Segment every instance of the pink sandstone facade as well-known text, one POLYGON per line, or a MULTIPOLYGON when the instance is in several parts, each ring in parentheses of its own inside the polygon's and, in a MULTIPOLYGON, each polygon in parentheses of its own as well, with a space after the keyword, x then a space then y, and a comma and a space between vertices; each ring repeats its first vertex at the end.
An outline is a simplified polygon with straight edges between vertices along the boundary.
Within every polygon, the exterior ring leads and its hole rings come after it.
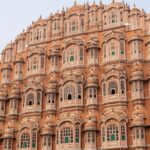
POLYGON ((150 150, 150 51, 150 15, 135 7, 131 8, 123 2, 116 2, 113 0, 109 5, 103 5, 102 3, 89 5, 90 4, 81 5, 75 4, 69 9, 58 12, 46 19, 40 18, 30 26, 2 51, 0 69, 1 70, 0 79, 0 150, 113 150, 150 150))

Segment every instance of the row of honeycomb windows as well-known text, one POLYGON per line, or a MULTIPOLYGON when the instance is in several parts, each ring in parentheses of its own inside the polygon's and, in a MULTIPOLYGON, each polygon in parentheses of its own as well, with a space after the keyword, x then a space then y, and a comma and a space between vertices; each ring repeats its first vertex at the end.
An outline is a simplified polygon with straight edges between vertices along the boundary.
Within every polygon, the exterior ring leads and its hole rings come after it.
MULTIPOLYGON (((107 123, 106 127, 102 127, 102 131, 101 133, 102 139, 101 143, 103 148, 110 148, 108 147, 116 148, 120 146, 127 146, 127 138, 126 127, 125 123, 122 123, 118 125, 115 123, 107 123)), ((63 148, 63 146, 70 148, 70 144, 76 143, 76 147, 77 146, 81 147, 78 145, 81 141, 81 132, 80 127, 76 126, 75 128, 67 127, 62 127, 56 131, 56 138, 55 136, 56 144, 56 150, 58 145, 63 148)), ((18 133, 17 146, 17 147, 22 149, 37 148, 38 146, 38 132, 34 128, 31 133, 26 129, 22 131, 20 132, 22 133, 18 133)), ((140 127, 136 127, 132 129, 133 139, 133 145, 136 146, 135 144, 137 143, 139 147, 139 145, 143 146, 142 143, 145 143, 145 132, 144 128, 140 127)), ((96 131, 92 130, 94 131, 85 131, 85 148, 96 148, 96 131)), ((40 135, 41 139, 42 137, 42 149, 47 148, 52 149, 52 135, 48 134, 40 135)), ((4 138, 3 143, 4 141, 4 150, 12 150, 13 148, 13 142, 14 142, 13 138, 4 138)))

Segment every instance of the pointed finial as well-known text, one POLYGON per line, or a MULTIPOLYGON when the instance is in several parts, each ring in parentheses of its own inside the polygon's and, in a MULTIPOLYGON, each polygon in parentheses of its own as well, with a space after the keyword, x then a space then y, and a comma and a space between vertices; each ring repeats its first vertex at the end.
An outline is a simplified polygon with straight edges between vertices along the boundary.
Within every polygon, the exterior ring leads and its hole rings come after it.
POLYGON ((94 6, 95 4, 95 0, 93 2, 94 6))
POLYGON ((78 4, 77 3, 76 0, 74 2, 74 6, 78 4))
POLYGON ((116 0, 112 0, 112 3, 116 2, 114 1, 116 0))
POLYGON ((39 20, 43 19, 42 18, 42 16, 40 14, 39 20))
POLYGON ((100 4, 102 4, 102 0, 100 0, 100 4))
POLYGON ((135 2, 133 6, 135 8, 136 7, 135 2))
POLYGON ((63 14, 65 11, 63 6, 62 11, 63 14))

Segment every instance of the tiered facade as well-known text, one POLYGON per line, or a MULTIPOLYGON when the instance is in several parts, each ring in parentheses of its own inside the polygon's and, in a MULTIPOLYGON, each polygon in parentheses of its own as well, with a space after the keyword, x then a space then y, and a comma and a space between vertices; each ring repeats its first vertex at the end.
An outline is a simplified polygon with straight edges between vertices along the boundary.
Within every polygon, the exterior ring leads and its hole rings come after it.
POLYGON ((30 26, 2 51, 0 68, 1 72, 0 77, 0 148, 2 150, 107 150, 111 149, 120 150, 126 149, 133 150, 150 150, 150 53, 150 15, 145 13, 144 10, 140 10, 135 6, 131 8, 123 2, 115 2, 114 0, 108 5, 103 5, 102 3, 89 5, 88 3, 84 5, 79 5, 75 3, 71 8, 51 15, 46 19, 40 18, 30 26))

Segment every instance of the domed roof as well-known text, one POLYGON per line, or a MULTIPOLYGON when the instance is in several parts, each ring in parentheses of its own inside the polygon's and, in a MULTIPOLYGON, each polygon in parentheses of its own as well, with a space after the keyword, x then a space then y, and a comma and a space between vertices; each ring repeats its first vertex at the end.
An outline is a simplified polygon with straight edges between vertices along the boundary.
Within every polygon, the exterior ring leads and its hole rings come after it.
POLYGON ((47 20, 46 19, 42 19, 41 15, 38 20, 34 22, 32 22, 32 26, 31 24, 30 28, 33 28, 37 26, 43 26, 47 24, 47 20))
POLYGON ((12 90, 10 97, 9 95, 10 100, 11 98, 15 98, 19 99, 20 95, 19 97, 20 91, 18 87, 14 87, 12 90))
POLYGON ((23 63, 24 62, 23 58, 19 57, 17 57, 15 61, 16 62, 14 63, 19 62, 23 63))
POLYGON ((11 65, 9 64, 4 64, 2 68, 3 71, 3 69, 7 69, 11 70, 11 65))
POLYGON ((102 0, 101 0, 98 7, 100 8, 104 8, 104 6, 102 2, 102 0))
POLYGON ((57 11, 58 12, 53 15, 53 20, 57 20, 60 19, 61 16, 59 12, 57 11))
POLYGON ((131 72, 131 80, 143 80, 144 75, 142 67, 142 65, 140 64, 134 63, 136 64, 133 64, 131 72))
POLYGON ((141 13, 140 9, 137 8, 135 4, 134 5, 133 7, 130 11, 130 15, 136 14, 140 14, 141 13))
POLYGON ((94 130, 97 130, 97 126, 96 122, 92 121, 93 120, 89 120, 85 123, 84 127, 84 131, 92 130, 96 131, 94 130))
POLYGON ((133 115, 141 115, 139 114, 144 115, 144 108, 143 108, 139 106, 137 106, 133 112, 133 115))
POLYGON ((90 8, 91 9, 97 9, 98 7, 95 2, 96 1, 94 1, 90 8))
POLYGON ((90 70, 90 73, 87 79, 87 86, 93 86, 97 87, 98 85, 98 80, 97 76, 95 72, 95 70, 90 70))
POLYGON ((96 123, 90 120, 85 124, 85 127, 89 127, 96 128, 96 123))
POLYGON ((97 114, 96 116, 95 112, 90 112, 86 115, 86 119, 90 119, 93 118, 97 119, 97 114))
POLYGON ((74 5, 75 6, 73 6, 67 10, 67 13, 70 13, 68 14, 76 12, 81 12, 82 11, 84 7, 81 5, 76 4, 76 1, 74 5))
POLYGON ((42 135, 47 134, 52 134, 53 132, 53 128, 50 126, 46 124, 45 126, 44 124, 44 128, 43 126, 41 133, 42 135))
POLYGON ((88 40, 87 45, 87 50, 89 50, 91 48, 99 48, 99 41, 97 37, 92 37, 88 40))
POLYGON ((54 56, 55 55, 59 56, 60 54, 60 46, 58 45, 54 45, 50 50, 49 52, 49 56, 54 56))
POLYGON ((3 86, 0 91, 0 99, 2 100, 6 100, 7 96, 7 92, 5 88, 3 86))
POLYGON ((114 8, 118 8, 116 9, 120 8, 124 8, 124 3, 118 1, 112 0, 112 3, 111 3, 106 6, 106 10, 107 10, 114 8))
POLYGON ((49 82, 48 86, 47 87, 46 93, 56 93, 57 91, 57 80, 54 78, 56 77, 52 77, 49 82))

